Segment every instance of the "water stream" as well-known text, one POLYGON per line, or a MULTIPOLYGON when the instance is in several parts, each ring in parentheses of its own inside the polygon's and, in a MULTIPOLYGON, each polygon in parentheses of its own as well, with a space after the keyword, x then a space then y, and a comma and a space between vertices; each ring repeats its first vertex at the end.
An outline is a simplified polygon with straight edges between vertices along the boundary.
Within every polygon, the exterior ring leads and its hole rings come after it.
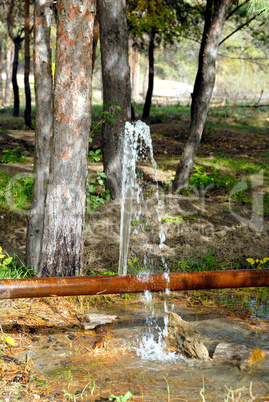
MULTIPOLYGON (((142 211, 142 205, 145 201, 144 199, 142 186, 137 179, 136 168, 139 160, 146 161, 149 156, 154 172, 154 178, 156 193, 156 202, 157 200, 156 214, 159 224, 159 236, 160 240, 159 247, 161 248, 165 238, 161 225, 161 219, 158 208, 159 204, 159 196, 157 176, 157 166, 153 156, 153 149, 149 126, 139 120, 134 125, 127 122, 125 128, 125 136, 123 145, 122 168, 122 201, 121 216, 120 239, 119 266, 118 271, 119 275, 127 275, 127 262, 131 228, 131 223, 133 215, 136 221, 140 222, 142 211), (136 203, 136 212, 133 214, 133 204, 136 203)), ((146 252, 144 258, 144 265, 147 264, 146 252)), ((147 225, 147 221, 143 224, 147 225)))
MULTIPOLYGON (((161 219, 159 209, 160 204, 157 175, 157 166, 153 156, 153 147, 149 127, 140 120, 133 124, 126 123, 123 149, 122 172, 123 170, 122 193, 121 226, 120 233, 119 275, 127 275, 127 262, 132 220, 133 216, 137 222, 141 222, 142 210, 142 203, 145 210, 146 201, 143 194, 143 183, 139 182, 136 177, 137 175, 136 168, 139 161, 145 162, 149 156, 154 172, 154 179, 156 199, 157 205, 155 209, 156 218, 158 222, 159 232, 159 248, 161 248, 165 240, 165 236, 162 230, 161 219), (134 213, 133 208, 135 203, 136 209, 134 213)), ((135 348, 137 355, 143 359, 165 361, 173 361, 178 357, 173 353, 165 353, 164 350, 165 345, 164 338, 167 334, 168 319, 166 302, 164 302, 164 327, 162 330, 157 323, 154 308, 151 307, 152 299, 152 292, 146 291, 144 295, 145 310, 147 315, 147 324, 146 331, 138 341, 139 346, 135 348)), ((148 260, 146 250, 143 259, 144 269, 148 270, 148 260)), ((169 276, 167 272, 164 274, 167 284, 166 294, 169 295, 169 276)), ((164 268, 167 269, 165 258, 161 257, 164 268)), ((145 247, 148 239, 144 238, 145 247)), ((147 226, 148 222, 142 223, 147 226)), ((153 214, 152 207, 150 213, 153 214)), ((144 271, 143 275, 147 275, 144 271)), ((142 275, 141 280, 144 280, 142 275)))

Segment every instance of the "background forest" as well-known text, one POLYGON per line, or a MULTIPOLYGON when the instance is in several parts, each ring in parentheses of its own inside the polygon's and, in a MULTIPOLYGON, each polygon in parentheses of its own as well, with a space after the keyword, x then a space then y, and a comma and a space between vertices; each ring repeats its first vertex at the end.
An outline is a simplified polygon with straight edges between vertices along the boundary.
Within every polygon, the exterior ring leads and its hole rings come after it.
MULTIPOLYGON (((236 32, 219 46, 217 62, 217 71, 214 95, 221 98, 239 98, 258 99, 262 90, 264 99, 268 99, 268 24, 263 20, 256 18, 250 22, 254 15, 247 15, 247 4, 237 12, 236 17, 225 24, 223 35, 224 39, 233 32, 236 32)), ((171 43, 157 42, 155 52, 155 72, 154 95, 173 97, 174 102, 183 98, 189 98, 191 89, 194 83, 197 67, 199 48, 199 42, 202 31, 202 23, 195 14, 199 25, 191 25, 186 27, 183 34, 175 32, 171 43)), ((8 34, 6 20, 8 8, 8 2, 3 2, 1 10, 0 29, 1 36, 0 47, 0 99, 2 105, 12 103, 9 92, 5 95, 6 81, 6 75, 11 78, 12 72, 11 60, 12 42, 8 34)), ((142 102, 147 88, 147 33, 144 33, 143 44, 139 43, 139 63, 134 67, 138 70, 139 78, 135 83, 138 88, 134 89, 135 101, 142 102)), ((96 63, 93 78, 93 102, 98 104, 102 102, 101 86, 102 88, 100 49, 98 44, 96 63)), ((23 30, 24 20, 24 1, 15 1, 15 8, 13 26, 14 33, 19 34, 23 30)), ((24 101, 23 78, 25 53, 21 48, 18 63, 18 70, 22 104, 24 101)), ((33 92, 33 35, 31 35, 31 51, 30 80, 33 92)), ((52 51, 55 52, 56 44, 56 29, 54 25, 51 32, 52 38, 52 51)), ((130 42, 130 51, 136 44, 132 38, 130 42)), ((130 34, 135 38, 137 34, 133 29, 130 34)))

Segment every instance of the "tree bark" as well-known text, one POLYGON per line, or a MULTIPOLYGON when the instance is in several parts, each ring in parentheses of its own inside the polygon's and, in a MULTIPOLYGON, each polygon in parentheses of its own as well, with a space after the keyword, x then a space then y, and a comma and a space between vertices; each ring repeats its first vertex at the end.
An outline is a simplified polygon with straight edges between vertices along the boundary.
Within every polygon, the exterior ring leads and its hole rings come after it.
POLYGON ((50 30, 53 11, 52 10, 53 0, 35 0, 34 45, 34 63, 35 85, 36 114, 35 123, 35 147, 34 178, 33 193, 31 215, 29 220, 27 234, 26 261, 28 266, 38 271, 41 253, 41 245, 43 233, 44 215, 46 187, 49 176, 50 154, 50 143, 53 132, 53 85, 51 65, 50 30))
POLYGON ((20 109, 19 89, 17 80, 17 76, 19 60, 19 51, 21 47, 21 43, 23 39, 19 36, 15 36, 13 41, 14 45, 14 58, 13 62, 12 79, 13 92, 14 96, 14 100, 13 117, 19 117, 20 109))
POLYGON ((130 82, 130 76, 128 56, 128 33, 126 15, 126 4, 125 0, 98 0, 98 5, 100 28, 101 58, 102 66, 103 88, 103 95, 104 111, 110 110, 108 104, 115 101, 122 108, 112 124, 107 119, 102 128, 102 150, 104 167, 104 171, 106 175, 106 187, 110 192, 110 198, 115 199, 121 197, 122 169, 121 159, 122 155, 122 142, 124 137, 125 123, 131 120, 131 105, 130 82))
POLYGON ((99 22, 99 17, 98 12, 96 12, 94 24, 93 33, 93 42, 92 59, 92 71, 94 71, 94 66, 95 64, 97 47, 99 36, 100 29, 99 22))
POLYGON ((90 114, 91 98, 92 56, 93 29, 95 14, 95 0, 71 0, 57 0, 57 36, 54 105, 54 132, 50 149, 51 157, 49 182, 47 188, 41 258, 39 276, 69 276, 78 275, 82 272, 83 238, 84 227, 88 147, 91 118, 90 114))
POLYGON ((12 72, 12 67, 14 55, 14 48, 11 39, 8 39, 7 41, 7 45, 6 64, 6 75, 5 94, 4 103, 8 105, 11 101, 10 95, 10 91, 12 72))
POLYGON ((27 128, 31 128, 32 124, 31 123, 31 93, 29 80, 30 68, 30 2, 29 0, 25 0, 25 65, 24 80, 25 92, 26 104, 24 114, 25 125, 27 128))
POLYGON ((154 46, 155 48, 154 41, 156 33, 156 32, 153 28, 150 35, 149 50, 148 55, 149 65, 149 69, 148 88, 147 93, 143 110, 142 119, 143 120, 144 120, 148 119, 150 112, 154 83, 154 46))
POLYGON ((149 62, 147 58, 147 62, 144 75, 143 84, 143 98, 145 99, 146 97, 148 85, 149 71, 149 62))
POLYGON ((0 101, 2 105, 3 101, 3 90, 2 73, 2 59, 3 51, 2 53, 3 48, 1 40, 0 41, 0 101))
POLYGON ((200 143, 205 124, 210 101, 214 87, 216 72, 215 66, 218 48, 224 24, 232 0, 207 0, 204 30, 199 55, 199 65, 192 96, 191 115, 191 120, 188 139, 185 144, 182 156, 179 164, 177 168, 176 175, 171 189, 175 192, 187 187, 191 176, 195 157, 200 143))
POLYGON ((12 30, 13 24, 13 13, 15 5, 15 0, 11 0, 9 5, 9 9, 7 17, 8 32, 11 39, 12 39, 14 46, 14 56, 13 61, 12 78, 12 82, 14 97, 14 103, 13 116, 15 117, 19 117, 19 108, 20 104, 19 95, 19 89, 17 81, 17 75, 19 59, 19 52, 21 45, 21 44, 24 39, 24 37, 22 37, 22 33, 24 29, 20 29, 15 36, 12 30))
POLYGON ((131 99, 134 101, 138 101, 139 95, 139 84, 140 66, 139 64, 140 56, 139 52, 137 48, 132 46, 132 55, 133 53, 132 61, 132 65, 131 84, 131 99))

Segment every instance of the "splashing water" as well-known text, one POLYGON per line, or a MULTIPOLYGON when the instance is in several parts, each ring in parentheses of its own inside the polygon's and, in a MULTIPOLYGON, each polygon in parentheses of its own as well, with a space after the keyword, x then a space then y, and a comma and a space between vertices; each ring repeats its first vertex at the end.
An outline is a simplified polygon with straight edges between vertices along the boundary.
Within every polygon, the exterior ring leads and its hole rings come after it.
POLYGON ((181 357, 174 352, 169 352, 165 351, 166 345, 165 338, 168 334, 168 317, 167 313, 168 309, 166 301, 164 303, 164 329, 160 328, 157 323, 157 315, 152 304, 152 295, 150 291, 145 291, 144 295, 144 299, 145 307, 147 314, 146 320, 147 326, 147 333, 140 339, 138 339, 138 346, 136 345, 135 349, 137 356, 144 360, 154 361, 171 362, 175 362, 181 357), (156 333, 155 337, 153 332, 157 332, 156 333))
MULTIPOLYGON (((136 177, 136 166, 140 156, 146 160, 145 150, 149 150, 148 152, 153 169, 157 203, 156 212, 159 230, 159 248, 162 248, 165 239, 165 235, 162 230, 161 217, 159 211, 160 203, 157 176, 157 166, 153 156, 153 150, 149 126, 139 120, 134 124, 126 123, 125 130, 125 137, 123 147, 122 170, 122 199, 121 216, 120 239, 120 245, 119 266, 118 271, 119 275, 127 275, 127 261, 131 229, 132 214, 137 221, 140 221, 142 210, 142 204, 145 209, 142 187, 136 177), (133 201, 135 202, 139 209, 133 215, 133 201)), ((152 295, 150 291, 144 292, 144 298, 146 314, 147 332, 138 342, 135 348, 137 355, 143 359, 151 360, 170 361, 175 361, 179 357, 174 353, 169 353, 165 352, 165 342, 164 338, 168 335, 168 317, 167 313, 168 309, 166 302, 164 304, 164 327, 163 329, 158 326, 156 314, 152 305, 152 295), (154 336, 153 331, 158 335, 154 336)), ((163 273, 167 284, 166 294, 169 295, 169 273, 163 273)), ((147 267, 147 255, 145 251, 143 265, 147 267)), ((139 275, 142 282, 148 274, 144 273, 139 275)), ((161 258, 164 268, 168 269, 163 256, 161 258)))
MULTIPOLYGON (((125 136, 123 145, 122 174, 122 200, 121 217, 120 240, 119 266, 118 271, 119 275, 127 275, 127 261, 131 228, 133 198, 140 207, 140 208, 135 217, 138 222, 141 214, 141 205, 143 198, 142 189, 136 179, 136 165, 140 154, 144 160, 146 158, 145 149, 149 149, 149 154, 152 166, 154 170, 154 177, 156 192, 157 206, 156 210, 159 226, 159 239, 160 237, 159 247, 161 248, 165 240, 165 236, 162 230, 161 223, 161 219, 158 208, 160 204, 157 177, 157 166, 153 156, 153 150, 149 127, 145 123, 138 121, 133 124, 127 122, 125 128, 125 136)), ((146 256, 144 256, 144 265, 146 265, 146 256)))

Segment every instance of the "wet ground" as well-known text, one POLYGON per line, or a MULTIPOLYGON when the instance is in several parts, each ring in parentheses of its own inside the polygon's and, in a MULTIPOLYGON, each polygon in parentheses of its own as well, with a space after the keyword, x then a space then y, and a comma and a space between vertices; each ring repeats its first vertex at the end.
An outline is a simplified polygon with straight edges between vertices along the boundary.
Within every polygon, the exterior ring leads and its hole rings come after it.
MULTIPOLYGON (((269 401, 269 322, 265 317, 267 313, 262 316, 251 315, 250 310, 240 308, 231 300, 241 300, 236 293, 226 293, 226 299, 231 305, 226 307, 220 304, 218 298, 224 295, 220 292, 183 293, 175 292, 169 295, 154 296, 150 304, 145 305, 143 295, 103 299, 102 305, 95 299, 88 304, 87 311, 117 315, 118 319, 113 323, 97 330, 82 330, 81 321, 85 320, 85 311, 81 315, 82 303, 86 310, 85 298, 78 299, 75 305, 60 298, 47 300, 21 301, 16 311, 17 317, 9 317, 3 327, 4 332, 14 338, 16 345, 22 337, 17 357, 21 361, 27 361, 35 383, 39 384, 39 399, 56 401, 67 400, 105 401, 112 394, 117 396, 124 395, 129 391, 134 395, 132 400, 143 401, 199 401, 248 400, 269 401), (201 339, 209 350, 212 360, 205 362, 184 359, 180 356, 168 358, 163 355, 155 356, 152 349, 141 347, 141 340, 151 332, 157 342, 159 330, 163 328, 164 306, 164 298, 167 306, 187 321, 199 332, 201 339), (252 353, 255 348, 261 349, 265 355, 261 360, 250 360, 252 353), (216 347, 221 343, 226 343, 226 351, 223 355, 216 353, 216 347), (241 395, 240 399, 227 399, 227 395, 233 392, 234 398, 241 395)), ((15 384, 26 387, 27 381, 22 378, 22 373, 15 374, 6 389, 10 391, 15 384)), ((0 394, 4 401, 15 399, 6 399, 8 394, 0 394)), ((23 400, 27 401, 31 399, 25 394, 23 400)), ((14 353, 16 348, 9 347, 14 353)))

